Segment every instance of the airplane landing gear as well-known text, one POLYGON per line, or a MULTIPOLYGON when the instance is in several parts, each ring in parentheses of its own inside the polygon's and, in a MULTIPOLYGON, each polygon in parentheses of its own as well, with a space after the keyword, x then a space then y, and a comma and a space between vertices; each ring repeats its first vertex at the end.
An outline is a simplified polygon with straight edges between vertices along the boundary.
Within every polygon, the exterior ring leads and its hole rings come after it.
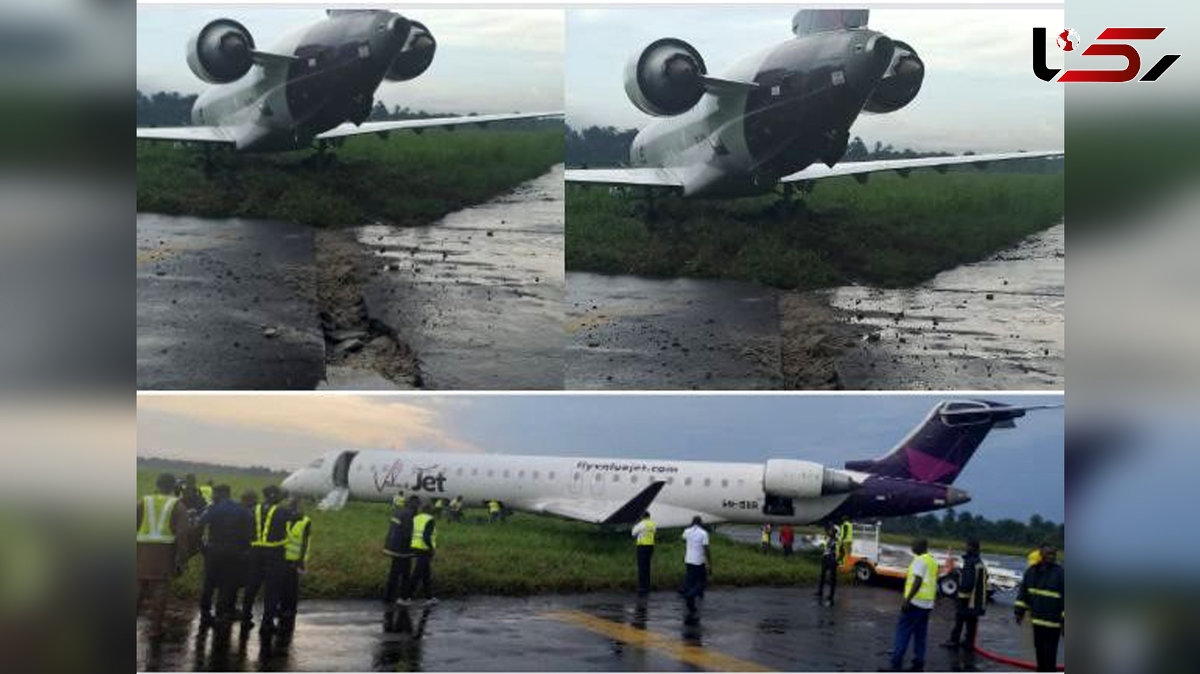
POLYGON ((769 212, 775 217, 781 219, 792 218, 802 214, 806 211, 806 205, 803 195, 807 193, 803 185, 797 191, 795 183, 787 183, 782 186, 780 198, 773 203, 769 212), (801 192, 801 197, 796 199, 796 191, 801 192))

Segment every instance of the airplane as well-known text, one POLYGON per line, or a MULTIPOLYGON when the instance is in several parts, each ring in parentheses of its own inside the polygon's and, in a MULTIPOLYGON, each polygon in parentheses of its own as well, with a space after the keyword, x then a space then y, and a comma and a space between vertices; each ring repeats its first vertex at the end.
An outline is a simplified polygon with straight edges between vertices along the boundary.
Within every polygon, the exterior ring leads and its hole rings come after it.
POLYGON ((250 32, 234 19, 218 18, 204 25, 189 40, 186 53, 188 67, 200 80, 214 85, 199 95, 192 109, 192 127, 137 127, 137 138, 229 147, 239 152, 269 153, 317 147, 320 151, 351 136, 369 134, 386 137, 389 132, 437 127, 451 129, 463 125, 562 117, 561 111, 366 122, 374 104, 374 93, 383 81, 400 82, 417 78, 432 64, 437 42, 425 24, 386 10, 345 9, 327 11, 327 18, 286 35, 269 51, 258 50, 250 32))
POLYGON ((893 170, 906 178, 913 169, 932 168, 943 173, 951 166, 971 164, 982 168, 992 162, 1064 156, 1061 150, 1005 153, 839 163, 848 147, 850 128, 861 113, 892 113, 908 105, 918 94, 925 75, 924 63, 911 45, 867 28, 869 10, 800 10, 793 18, 793 38, 736 61, 719 77, 709 75, 700 51, 682 39, 667 37, 653 41, 630 59, 625 68, 625 91, 633 106, 658 119, 639 131, 631 144, 629 168, 566 170, 567 183, 660 189, 689 198, 734 198, 772 193, 781 184, 787 201, 795 188, 808 192, 816 180, 849 175, 864 184, 871 173, 893 170))
POLYGON ((605 526, 631 525, 647 510, 660 527, 684 527, 697 515, 706 523, 805 524, 839 521, 844 516, 859 521, 927 512, 968 503, 970 494, 952 485, 991 429, 1014 427, 1014 420, 1033 410, 1061 407, 1057 405, 1015 406, 983 400, 942 401, 893 449, 877 459, 847 461, 841 469, 792 458, 769 459, 765 463, 679 461, 615 458, 581 458, 377 450, 328 452, 286 477, 282 485, 292 495, 321 498, 339 508, 345 501, 388 502, 400 494, 428 499, 462 497, 470 505, 496 499, 515 511, 552 515, 605 526))

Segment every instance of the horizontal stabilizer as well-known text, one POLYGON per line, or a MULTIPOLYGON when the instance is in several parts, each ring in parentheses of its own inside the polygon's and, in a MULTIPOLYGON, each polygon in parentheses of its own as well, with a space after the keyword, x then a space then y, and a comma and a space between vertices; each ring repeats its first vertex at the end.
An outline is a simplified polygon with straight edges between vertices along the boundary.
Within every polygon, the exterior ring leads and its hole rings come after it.
POLYGON ((274 53, 256 50, 252 50, 250 53, 254 63, 264 66, 269 65, 284 65, 300 60, 294 56, 274 53))
POLYGON ((703 75, 700 79, 704 87, 706 92, 716 95, 720 95, 724 93, 731 93, 748 91, 756 88, 759 86, 757 82, 740 81, 724 79, 703 75))

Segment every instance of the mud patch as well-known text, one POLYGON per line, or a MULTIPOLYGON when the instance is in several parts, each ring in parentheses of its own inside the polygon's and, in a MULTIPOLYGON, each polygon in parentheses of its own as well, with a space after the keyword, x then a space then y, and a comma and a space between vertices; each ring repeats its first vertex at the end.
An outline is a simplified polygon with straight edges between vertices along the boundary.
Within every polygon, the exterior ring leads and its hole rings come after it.
POLYGON ((784 388, 803 390, 834 390, 844 388, 838 370, 838 358, 847 350, 859 342, 864 334, 861 328, 847 322, 841 313, 829 306, 829 291, 794 291, 781 293, 779 299, 781 362, 784 388))
POLYGON ((406 389, 420 387, 421 379, 417 358, 412 349, 398 339, 394 330, 385 323, 370 315, 362 292, 367 267, 362 249, 352 229, 323 229, 314 232, 314 259, 316 270, 316 293, 321 328, 325 339, 326 376, 321 388, 399 388, 406 389))

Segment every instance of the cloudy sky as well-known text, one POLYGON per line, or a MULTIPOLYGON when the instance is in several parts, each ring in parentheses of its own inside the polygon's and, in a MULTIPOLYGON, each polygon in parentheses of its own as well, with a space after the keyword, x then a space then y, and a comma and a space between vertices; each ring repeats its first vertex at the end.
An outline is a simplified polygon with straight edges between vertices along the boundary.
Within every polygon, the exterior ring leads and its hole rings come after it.
MULTIPOLYGON (((861 116, 851 131, 873 144, 877 139, 901 147, 926 150, 981 151, 1056 149, 1063 147, 1064 86, 1046 83, 1032 75, 1030 64, 1031 28, 1037 26, 1055 27, 1063 25, 1062 9, 874 9, 869 26, 913 46, 926 64, 927 72, 920 95, 909 106, 893 114, 861 116)), ((667 36, 683 38, 699 50, 714 75, 738 58, 792 37, 790 30, 794 7, 783 6, 731 8, 578 9, 567 12, 566 94, 568 122, 573 126, 609 125, 639 129, 652 119, 636 110, 627 99, 623 87, 624 63, 652 40, 667 36)), ((1051 48, 1047 64, 1061 63, 1062 53, 1051 48)))
MULTIPOLYGON (((396 105, 447 113, 555 110, 562 108, 563 12, 551 10, 414 9, 410 11, 395 9, 428 26, 439 44, 433 65, 420 77, 407 83, 383 83, 375 96, 390 108, 396 105)), ((173 91, 196 94, 206 85, 189 72, 184 51, 191 35, 210 20, 220 17, 235 18, 249 29, 259 48, 269 49, 275 41, 292 30, 325 18, 324 9, 216 7, 179 7, 139 5, 137 15, 137 88, 144 92, 173 91)))
MULTIPOLYGON (((237 465, 267 465, 282 468, 297 468, 327 450, 386 448, 405 450, 732 461, 760 461, 769 458, 802 458, 837 466, 851 458, 873 458, 894 446, 943 396, 909 395, 876 396, 596 395, 416 395, 268 394, 253 396, 227 394, 138 396, 138 454, 237 465)), ((994 517, 1026 518, 1035 512, 1060 522, 1063 516, 1063 412, 1053 409, 1028 415, 1017 428, 991 433, 957 484, 975 496, 968 509, 994 517)), ((1061 402, 1061 397, 990 395, 990 399, 1014 403, 1061 402)))

